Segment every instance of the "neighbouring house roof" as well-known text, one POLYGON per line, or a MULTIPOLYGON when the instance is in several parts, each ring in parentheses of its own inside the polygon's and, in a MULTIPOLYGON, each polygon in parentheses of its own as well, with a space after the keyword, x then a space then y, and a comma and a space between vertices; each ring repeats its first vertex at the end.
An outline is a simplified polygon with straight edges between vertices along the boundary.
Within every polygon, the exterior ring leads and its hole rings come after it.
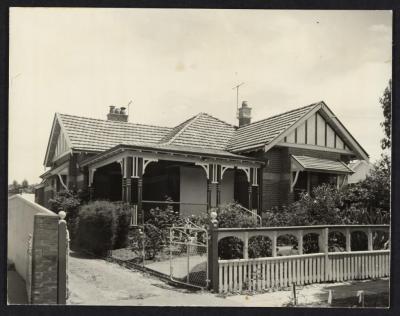
MULTIPOLYGON (((57 138, 62 128, 70 150, 91 152, 98 153, 103 152, 121 144, 157 148, 165 150, 195 152, 203 154, 231 156, 236 155, 240 156, 247 151, 263 148, 267 150, 310 115, 319 110, 324 111, 334 117, 324 102, 318 102, 258 121, 242 127, 237 127, 220 120, 206 113, 199 113, 173 128, 116 121, 96 119, 64 114, 56 113, 45 159, 45 165, 50 166, 57 142, 57 138)), ((338 125, 343 131, 348 140, 352 141, 353 147, 358 156, 368 157, 366 153, 353 137, 345 129, 337 119, 333 118, 333 123, 338 125)))
POLYGON ((320 103, 315 103, 310 105, 309 105, 267 118, 242 127, 239 127, 232 138, 229 142, 227 149, 235 152, 259 147, 263 147, 268 144, 309 112, 320 103))
POLYGON ((344 163, 340 161, 331 160, 311 157, 307 156, 298 156, 292 155, 293 162, 299 167, 298 170, 305 171, 320 171, 336 173, 348 173, 350 174, 355 172, 344 163))

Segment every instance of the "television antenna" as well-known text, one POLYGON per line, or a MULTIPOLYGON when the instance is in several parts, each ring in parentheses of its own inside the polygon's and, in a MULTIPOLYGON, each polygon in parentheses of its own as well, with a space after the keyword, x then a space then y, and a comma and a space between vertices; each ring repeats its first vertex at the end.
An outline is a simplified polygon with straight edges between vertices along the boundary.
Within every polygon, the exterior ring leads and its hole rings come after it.
POLYGON ((128 115, 130 115, 130 104, 134 101, 130 100, 126 106, 128 109, 128 115))
POLYGON ((236 99, 237 111, 238 113, 239 105, 239 87, 243 85, 245 83, 243 82, 239 84, 232 88, 233 90, 236 89, 236 99))

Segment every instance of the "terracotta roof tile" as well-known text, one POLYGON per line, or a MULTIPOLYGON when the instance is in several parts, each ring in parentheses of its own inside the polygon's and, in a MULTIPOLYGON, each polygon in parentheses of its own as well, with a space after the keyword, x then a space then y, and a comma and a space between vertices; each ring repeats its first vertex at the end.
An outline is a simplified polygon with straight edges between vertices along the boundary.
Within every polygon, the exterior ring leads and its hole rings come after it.
POLYGON ((266 145, 305 115, 320 103, 315 103, 310 105, 292 110, 287 112, 264 119, 238 128, 229 142, 227 149, 230 151, 236 152, 247 149, 254 148, 266 145))
POLYGON ((92 151, 103 151, 122 143, 137 142, 143 142, 151 144, 159 142, 165 134, 169 132, 171 128, 165 127, 137 124, 126 122, 122 122, 89 118, 82 117, 64 114, 57 114, 62 124, 65 128, 71 143, 73 149, 92 151))

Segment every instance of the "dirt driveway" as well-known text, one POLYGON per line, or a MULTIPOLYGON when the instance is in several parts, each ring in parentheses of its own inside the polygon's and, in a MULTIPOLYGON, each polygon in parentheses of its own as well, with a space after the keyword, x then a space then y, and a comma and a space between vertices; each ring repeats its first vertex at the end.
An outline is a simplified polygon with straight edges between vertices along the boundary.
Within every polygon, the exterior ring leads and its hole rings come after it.
POLYGON ((141 272, 132 271, 122 267, 117 264, 98 259, 94 259, 75 255, 71 255, 69 259, 69 284, 70 296, 67 304, 99 305, 122 305, 139 306, 148 305, 181 306, 187 305, 196 306, 242 306, 242 303, 233 303, 221 297, 218 297, 210 293, 201 291, 193 292, 182 289, 178 289, 169 285, 155 277, 146 274, 141 272))
MULTIPOLYGON (((70 296, 67 304, 94 305, 116 305, 139 306, 249 306, 280 307, 287 306, 292 300, 292 291, 286 290, 254 295, 235 295, 223 297, 207 292, 194 292, 173 287, 158 279, 142 272, 129 270, 118 265, 104 260, 91 258, 72 254, 69 259, 69 284, 70 296)), ((357 290, 365 290, 367 296, 370 289, 375 293, 388 293, 389 280, 350 282, 330 284, 317 284, 301 287, 298 294, 299 305, 306 306, 327 306, 326 302, 329 288, 334 291, 334 299, 350 297, 354 300, 357 290)))

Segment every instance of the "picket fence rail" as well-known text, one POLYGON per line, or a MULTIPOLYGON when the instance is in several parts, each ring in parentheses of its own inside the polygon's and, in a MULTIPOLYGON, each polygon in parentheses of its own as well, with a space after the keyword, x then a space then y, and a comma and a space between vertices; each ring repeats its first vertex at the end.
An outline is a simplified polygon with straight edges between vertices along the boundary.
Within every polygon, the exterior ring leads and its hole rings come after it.
POLYGON ((219 292, 225 292, 236 293, 244 291, 261 291, 273 288, 283 288, 291 286, 292 284, 301 285, 331 281, 335 282, 366 279, 373 278, 386 277, 390 275, 390 250, 375 250, 373 251, 361 251, 321 253, 248 259, 218 260, 219 272, 219 292))

